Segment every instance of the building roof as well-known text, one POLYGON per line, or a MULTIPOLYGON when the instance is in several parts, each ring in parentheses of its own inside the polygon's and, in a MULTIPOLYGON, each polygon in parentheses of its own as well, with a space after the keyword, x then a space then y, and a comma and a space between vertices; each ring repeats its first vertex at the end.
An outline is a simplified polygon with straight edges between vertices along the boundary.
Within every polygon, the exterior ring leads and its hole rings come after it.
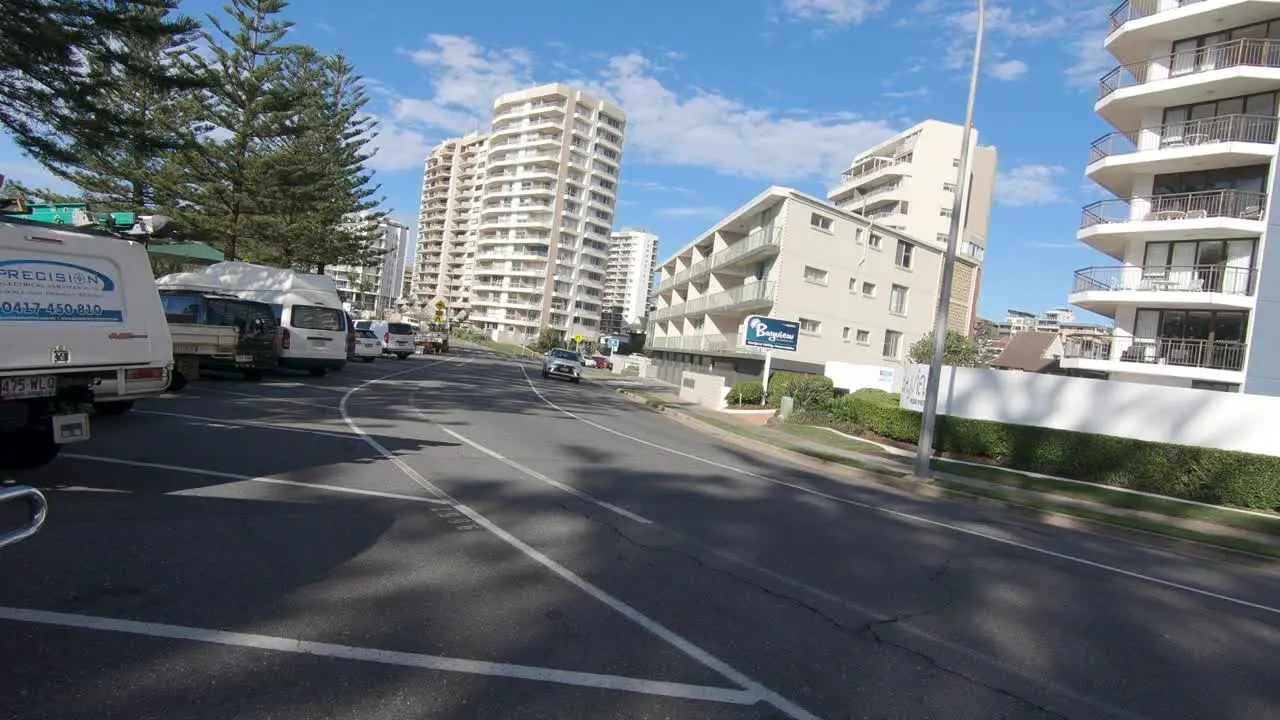
POLYGON ((1017 334, 1010 338, 1000 355, 991 363, 991 367, 997 368, 1022 370, 1029 372, 1043 372, 1057 365, 1059 358, 1053 357, 1050 351, 1055 342, 1060 342, 1060 336, 1056 333, 1034 332, 1026 332, 1017 334))

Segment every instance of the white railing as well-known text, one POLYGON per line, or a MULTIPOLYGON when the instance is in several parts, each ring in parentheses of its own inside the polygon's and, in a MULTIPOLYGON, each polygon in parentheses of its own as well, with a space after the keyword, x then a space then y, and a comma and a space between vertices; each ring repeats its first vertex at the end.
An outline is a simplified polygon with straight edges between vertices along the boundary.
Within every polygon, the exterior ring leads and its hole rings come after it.
POLYGON ((739 335, 735 334, 708 334, 677 337, 655 338, 649 343, 652 349, 679 351, 698 352, 731 352, 751 354, 759 354, 763 352, 760 348, 741 347, 739 335))
POLYGON ((779 247, 781 240, 781 230, 770 224, 755 231, 745 238, 730 245, 725 249, 713 254, 707 258, 692 265, 686 270, 678 272, 658 285, 656 291, 661 292, 734 263, 765 249, 779 247))
POLYGON ((756 282, 747 284, 725 291, 695 298, 687 302, 655 310, 651 317, 656 321, 677 317, 722 311, 727 311, 737 308, 772 304, 775 284, 768 282, 756 282))

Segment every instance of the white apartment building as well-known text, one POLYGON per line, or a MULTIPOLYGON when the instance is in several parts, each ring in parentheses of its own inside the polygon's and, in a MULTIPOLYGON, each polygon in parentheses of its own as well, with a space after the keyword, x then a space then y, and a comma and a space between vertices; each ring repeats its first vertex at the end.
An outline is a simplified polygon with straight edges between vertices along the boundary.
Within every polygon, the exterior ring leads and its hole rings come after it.
POLYGON ((1115 337, 1068 339, 1062 366, 1105 373, 1111 379, 1230 391, 1280 395, 1280 263, 1262 264, 1272 218, 1276 168, 1276 131, 1280 74, 1280 2, 1258 0, 1132 0, 1115 8, 1105 46, 1121 65, 1101 78, 1095 112, 1117 130, 1093 142, 1087 175, 1117 197, 1086 206, 1077 238, 1111 260, 1076 272, 1070 303, 1115 319, 1115 337))
POLYGON ((385 252, 378 263, 367 267, 336 265, 328 268, 327 273, 335 279, 341 298, 352 311, 379 314, 385 310, 394 307, 403 290, 402 279, 412 238, 409 227, 385 217, 378 225, 378 233, 374 245, 385 252))
POLYGON ((627 228, 612 234, 606 268, 601 334, 620 333, 624 327, 634 324, 644 324, 654 286, 654 276, 657 266, 658 236, 638 228, 627 228))
MULTIPOLYGON (((932 331, 945 251, 934 242, 924 242, 901 231, 871 224, 863 217, 791 188, 772 186, 661 264, 656 309, 651 313, 648 346, 662 380, 679 384, 683 370, 721 375, 730 383, 759 377, 764 367, 761 351, 741 346, 741 326, 748 315, 761 314, 799 322, 801 332, 797 352, 775 352, 774 369, 823 374, 826 360, 872 365, 901 372, 911 345, 932 331)), ((958 272, 975 272, 978 261, 966 256, 957 259, 958 272)))
POLYGON ((413 302, 422 307, 441 299, 448 305, 450 316, 468 308, 474 268, 475 242, 478 236, 480 197, 483 186, 488 140, 488 133, 474 132, 462 138, 445 141, 432 150, 425 163, 419 225, 419 241, 411 292, 413 302))
POLYGON ((480 187, 474 273, 470 296, 471 323, 495 337, 529 340, 548 327, 570 337, 599 335, 610 238, 614 223, 626 119, 625 112, 610 103, 563 84, 551 84, 504 95, 495 100, 493 121, 488 141, 486 167, 480 187))
MULTIPOLYGON (((828 199, 839 207, 861 214, 881 225, 916 238, 929 247, 946 251, 955 197, 960 152, 964 136, 963 126, 929 119, 858 155, 828 194, 828 199)), ((997 168, 997 152, 995 147, 978 145, 978 131, 974 129, 970 142, 971 169, 962 200, 962 232, 957 249, 958 255, 973 262, 957 267, 948 316, 948 329, 970 335, 976 322, 982 267, 986 250, 997 168)))

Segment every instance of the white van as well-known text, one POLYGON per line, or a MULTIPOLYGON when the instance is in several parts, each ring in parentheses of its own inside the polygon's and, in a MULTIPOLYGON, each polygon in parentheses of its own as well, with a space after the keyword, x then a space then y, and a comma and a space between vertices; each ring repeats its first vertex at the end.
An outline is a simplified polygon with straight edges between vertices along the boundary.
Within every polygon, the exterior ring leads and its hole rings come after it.
POLYGON ((103 381, 109 381, 120 393, 158 394, 167 382, 173 361, 171 336, 152 277, 148 254, 142 245, 104 231, 76 229, 6 216, 0 218, 0 358, 0 468, 35 467, 52 461, 62 444, 89 439, 88 412, 103 381))
POLYGON ((408 357, 416 352, 415 341, 415 330, 412 324, 407 322, 362 320, 356 322, 356 330, 372 330, 382 344, 383 355, 393 355, 402 360, 408 357))
POLYGON ((335 282, 331 277, 239 262, 220 262, 197 271, 166 276, 155 281, 162 288, 197 288, 213 286, 225 292, 247 299, 260 301, 271 306, 279 322, 277 345, 280 365, 285 368, 309 371, 314 376, 322 376, 330 370, 341 370, 347 362, 347 318, 335 282))

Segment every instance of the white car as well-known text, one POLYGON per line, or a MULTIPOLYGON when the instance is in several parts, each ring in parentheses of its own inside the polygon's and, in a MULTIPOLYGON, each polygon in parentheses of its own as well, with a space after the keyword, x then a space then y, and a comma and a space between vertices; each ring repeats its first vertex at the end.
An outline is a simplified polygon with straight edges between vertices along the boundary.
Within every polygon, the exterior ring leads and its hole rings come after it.
POLYGON ((357 329, 351 360, 358 359, 371 364, 377 358, 382 356, 383 352, 382 342, 372 330, 364 329, 357 329))

